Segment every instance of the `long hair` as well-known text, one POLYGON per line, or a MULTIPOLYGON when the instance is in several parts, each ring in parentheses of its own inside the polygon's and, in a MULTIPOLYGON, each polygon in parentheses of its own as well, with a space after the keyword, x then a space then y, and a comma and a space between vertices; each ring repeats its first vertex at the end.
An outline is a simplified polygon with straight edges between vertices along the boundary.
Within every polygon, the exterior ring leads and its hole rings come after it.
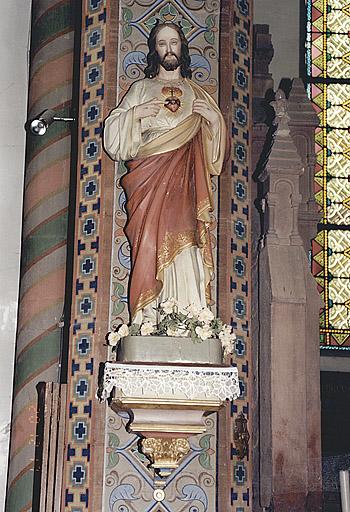
POLYGON ((192 72, 190 68, 190 59, 187 40, 182 30, 178 25, 171 23, 159 23, 152 28, 148 40, 149 52, 147 56, 147 66, 144 71, 146 78, 155 78, 159 72, 160 64, 160 58, 156 49, 156 39, 157 35, 162 28, 167 27, 173 28, 179 35, 181 43, 180 67, 181 76, 185 78, 192 78, 192 72))

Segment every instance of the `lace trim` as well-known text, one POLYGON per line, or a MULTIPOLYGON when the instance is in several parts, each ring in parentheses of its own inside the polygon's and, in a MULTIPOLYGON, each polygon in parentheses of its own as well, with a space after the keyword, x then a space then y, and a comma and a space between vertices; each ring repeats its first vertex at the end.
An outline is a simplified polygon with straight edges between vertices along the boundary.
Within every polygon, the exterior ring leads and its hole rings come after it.
POLYGON ((181 398, 181 394, 188 399, 200 399, 204 397, 208 400, 233 400, 239 397, 240 392, 237 367, 198 367, 170 366, 138 365, 115 363, 106 363, 103 378, 103 383, 97 394, 98 398, 103 401, 110 397, 112 391, 116 389, 116 396, 141 397, 149 396, 156 397, 172 397, 181 398))

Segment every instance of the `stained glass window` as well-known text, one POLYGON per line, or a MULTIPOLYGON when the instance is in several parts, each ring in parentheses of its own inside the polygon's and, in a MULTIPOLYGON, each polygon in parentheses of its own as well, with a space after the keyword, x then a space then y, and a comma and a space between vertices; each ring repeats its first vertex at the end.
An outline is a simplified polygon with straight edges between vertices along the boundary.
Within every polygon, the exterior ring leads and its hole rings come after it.
POLYGON ((325 304, 321 312, 320 327, 322 349, 335 350, 350 350, 350 5, 349 0, 306 0, 307 16, 306 59, 308 92, 321 123, 316 130, 316 162, 315 189, 316 199, 322 210, 322 215, 317 236, 313 241, 313 270, 325 304))

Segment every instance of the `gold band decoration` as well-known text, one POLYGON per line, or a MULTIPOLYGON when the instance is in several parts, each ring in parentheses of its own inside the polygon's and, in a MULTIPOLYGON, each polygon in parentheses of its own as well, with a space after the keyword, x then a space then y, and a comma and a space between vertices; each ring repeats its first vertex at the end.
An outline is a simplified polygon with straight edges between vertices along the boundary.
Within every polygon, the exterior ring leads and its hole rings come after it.
POLYGON ((178 467, 183 457, 189 453, 190 447, 188 440, 184 438, 147 438, 142 440, 142 451, 150 460, 154 469, 158 470, 160 476, 164 477, 170 475, 172 471, 178 467))

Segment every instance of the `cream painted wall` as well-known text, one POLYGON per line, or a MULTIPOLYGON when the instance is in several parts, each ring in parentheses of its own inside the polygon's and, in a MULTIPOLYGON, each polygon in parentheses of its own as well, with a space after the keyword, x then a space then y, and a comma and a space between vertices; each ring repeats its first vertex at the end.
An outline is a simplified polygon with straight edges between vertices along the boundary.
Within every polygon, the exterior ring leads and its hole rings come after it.
POLYGON ((19 274, 21 226, 25 140, 24 124, 26 119, 28 71, 28 56, 31 0, 11 0, 11 2, 2 2, 0 22, 0 60, 1 64, 0 85, 0 245, 0 281, 1 285, 0 302, 0 493, 0 510, 4 509, 10 419, 16 320, 19 274))
POLYGON ((300 37, 299 28, 299 19, 300 13, 299 0, 254 0, 254 7, 253 14, 254 24, 268 24, 270 27, 270 32, 272 36, 272 43, 274 47, 274 56, 271 63, 270 68, 274 81, 275 89, 277 88, 281 79, 285 77, 292 78, 299 76, 299 41, 300 37))

